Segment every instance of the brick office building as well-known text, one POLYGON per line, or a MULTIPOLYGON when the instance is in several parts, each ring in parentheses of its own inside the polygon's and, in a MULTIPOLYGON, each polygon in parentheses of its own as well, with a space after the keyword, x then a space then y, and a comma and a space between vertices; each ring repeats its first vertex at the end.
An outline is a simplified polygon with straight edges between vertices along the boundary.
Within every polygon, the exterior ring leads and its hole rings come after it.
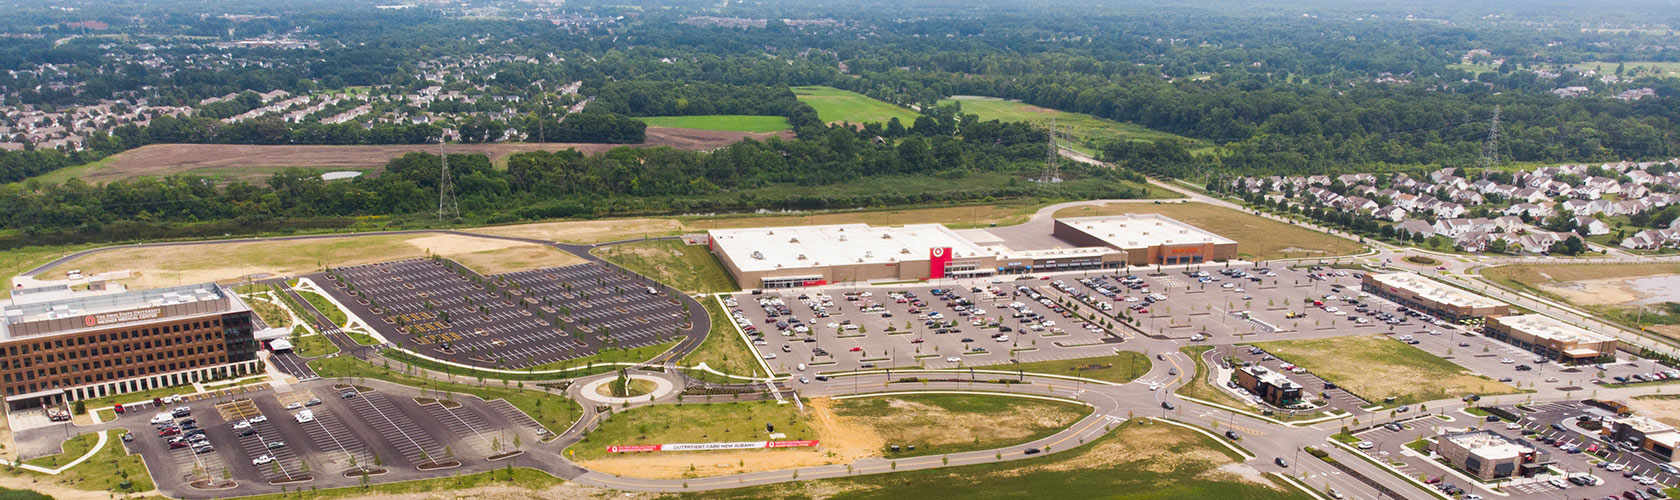
POLYGON ((232 292, 213 283, 161 289, 28 302, 14 296, 14 303, 0 309, 0 385, 9 409, 14 410, 190 383, 261 371, 249 307, 232 292))

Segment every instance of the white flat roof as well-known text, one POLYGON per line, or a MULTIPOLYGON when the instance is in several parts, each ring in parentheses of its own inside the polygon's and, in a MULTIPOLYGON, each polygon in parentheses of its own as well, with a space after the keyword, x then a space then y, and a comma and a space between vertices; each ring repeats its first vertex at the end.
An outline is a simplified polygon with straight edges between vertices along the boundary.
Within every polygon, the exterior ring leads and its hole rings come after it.
POLYGON ((1594 343, 1614 341, 1611 337, 1593 332, 1558 320, 1547 316, 1536 314, 1521 315, 1498 317, 1493 320, 1514 330, 1537 337, 1567 343, 1594 343))
POLYGON ((1534 449, 1489 431, 1475 431, 1470 433, 1447 435, 1443 437, 1479 456, 1489 459, 1513 459, 1523 453, 1536 451, 1534 449))
POLYGON ((1371 278, 1381 284, 1407 290, 1434 301, 1455 306, 1472 308, 1495 307, 1505 304, 1489 298, 1440 283, 1410 272, 1398 272, 1396 273, 1370 273, 1371 278))
POLYGON ((1057 220, 1099 239, 1116 248, 1133 249, 1164 245, 1213 244, 1232 244, 1236 242, 1213 233, 1159 214, 1122 214, 1124 215, 1063 218, 1057 220))
POLYGON ((954 260, 989 256, 993 254, 940 224, 919 224, 896 227, 874 227, 864 224, 841 224, 835 225, 708 230, 712 244, 723 250, 742 272, 766 271, 782 269, 804 269, 838 265, 879 264, 929 260, 931 248, 951 248, 954 260))

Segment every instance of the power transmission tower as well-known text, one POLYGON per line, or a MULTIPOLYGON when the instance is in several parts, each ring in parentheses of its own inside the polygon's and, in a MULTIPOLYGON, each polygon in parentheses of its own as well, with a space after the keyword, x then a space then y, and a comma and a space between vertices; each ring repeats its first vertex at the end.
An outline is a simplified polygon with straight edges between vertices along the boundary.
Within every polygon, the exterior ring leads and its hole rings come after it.
POLYGON ((1049 130, 1047 134, 1048 149, 1046 166, 1040 177, 1039 182, 1046 183, 1060 182, 1059 175, 1059 147, 1057 143, 1056 132, 1056 125, 1053 117, 1049 123, 1049 130))
POLYGON ((1484 144, 1481 161, 1481 166, 1485 168, 1494 166, 1498 161, 1499 124, 1501 113, 1501 107, 1496 105, 1491 122, 1488 138, 1484 144))
POLYGON ((445 150, 446 138, 440 137, 440 148, 441 170, 439 185, 439 195, 438 216, 440 220, 452 220, 460 217, 459 211, 455 195, 453 191, 453 184, 445 150))
POLYGON ((544 120, 548 109, 548 104, 546 92, 540 82, 539 85, 539 91, 542 99, 540 108, 538 114, 539 136, 539 143, 547 142, 544 130, 544 120))

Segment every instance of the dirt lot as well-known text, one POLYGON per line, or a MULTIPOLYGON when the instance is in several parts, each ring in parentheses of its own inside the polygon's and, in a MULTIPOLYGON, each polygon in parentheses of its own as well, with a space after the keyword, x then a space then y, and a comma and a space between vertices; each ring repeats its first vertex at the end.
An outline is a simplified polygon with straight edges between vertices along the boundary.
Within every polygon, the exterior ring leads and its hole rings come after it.
POLYGON ((1669 425, 1680 426, 1680 398, 1672 395, 1652 395, 1636 397, 1626 401, 1636 414, 1649 417, 1669 425))
POLYGON ((452 235, 418 234, 387 235, 260 242, 226 243, 119 249, 96 253, 70 261, 37 275, 40 279, 62 279, 66 270, 80 269, 89 274, 130 269, 135 277, 120 281, 132 289, 146 289, 212 281, 229 282, 248 276, 261 277, 294 275, 315 271, 324 266, 353 265, 427 256, 428 252, 456 259, 482 273, 498 273, 539 267, 564 266, 582 262, 581 258, 549 247, 526 243, 452 235))
POLYGON ((599 243, 651 236, 664 236, 680 234, 685 228, 680 221, 673 219, 613 219, 605 220, 548 222, 479 228, 465 230, 474 233, 539 239, 580 244, 599 243))
POLYGON ((881 447, 880 438, 835 416, 830 403, 825 397, 809 401, 807 418, 821 445, 815 448, 800 448, 707 452, 673 452, 635 455, 630 454, 580 461, 580 465, 604 473, 643 478, 676 478, 703 477, 821 465, 848 463, 858 458, 878 455, 881 447))
MULTIPOLYGON (((380 169, 391 159, 409 152, 437 153, 436 144, 351 146, 308 145, 155 144, 120 153, 100 167, 84 173, 79 177, 90 183, 106 182, 144 176, 159 176, 185 172, 215 176, 218 170, 226 170, 224 180, 261 180, 280 168, 305 167, 332 169, 380 169)), ((765 138, 775 135, 791 139, 791 132, 765 134, 658 127, 648 127, 646 142, 627 146, 650 147, 665 146, 693 150, 707 150, 735 143, 746 137, 765 138)), ((586 143, 518 143, 514 144, 459 144, 449 146, 449 152, 459 154, 488 154, 493 164, 510 154, 526 151, 575 149, 591 154, 626 145, 586 143)))
POLYGON ((1640 263, 1636 264, 1548 265, 1512 265, 1486 269, 1480 272, 1488 278, 1505 283, 1534 287, 1579 305, 1620 305, 1642 300, 1650 297, 1651 293, 1629 286, 1626 279, 1680 274, 1680 264, 1668 263, 1640 263))

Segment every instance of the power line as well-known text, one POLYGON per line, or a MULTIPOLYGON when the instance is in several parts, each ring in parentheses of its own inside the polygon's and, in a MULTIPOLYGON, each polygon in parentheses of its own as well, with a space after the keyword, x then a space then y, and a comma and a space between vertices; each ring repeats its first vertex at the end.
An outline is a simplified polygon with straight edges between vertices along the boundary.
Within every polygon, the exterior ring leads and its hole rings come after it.
POLYGON ((1499 124, 1501 113, 1501 107, 1496 105, 1492 118, 1488 136, 1483 146, 1481 162, 1481 167, 1486 168, 1491 167, 1498 163, 1499 124))
POLYGON ((444 150, 446 142, 446 137, 440 137, 440 144, 441 174, 439 185, 439 201, 438 216, 440 220, 452 220, 460 217, 458 206, 454 193, 453 185, 447 160, 447 154, 444 150))
POLYGON ((1051 183, 1060 182, 1059 173, 1059 167, 1060 157, 1056 134, 1056 126, 1055 119, 1051 118, 1049 122, 1049 129, 1047 135, 1047 145, 1048 145, 1046 166, 1040 177, 1039 182, 1044 183, 1051 183))

